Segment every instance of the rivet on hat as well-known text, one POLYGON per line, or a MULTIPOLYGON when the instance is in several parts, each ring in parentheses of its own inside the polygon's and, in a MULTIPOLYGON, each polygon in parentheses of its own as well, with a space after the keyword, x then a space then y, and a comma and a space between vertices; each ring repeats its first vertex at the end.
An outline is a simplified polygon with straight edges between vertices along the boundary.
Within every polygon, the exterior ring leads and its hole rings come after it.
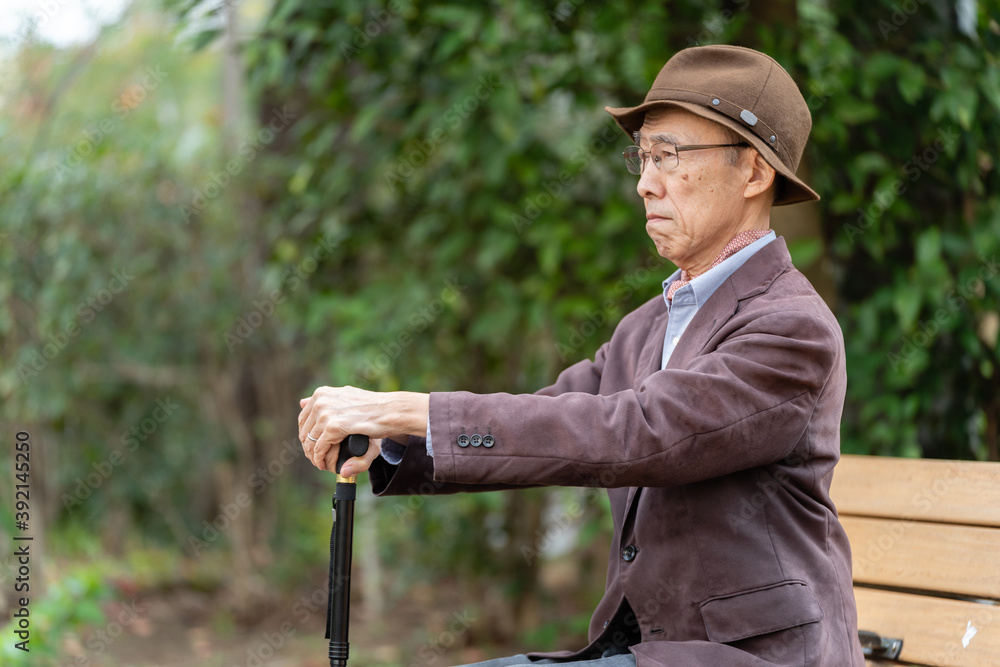
POLYGON ((713 100, 712 98, 712 104, 717 106, 718 105, 720 104, 720 100, 718 98, 714 98, 713 100))
POLYGON ((771 143, 775 143, 776 142, 776 138, 775 135, 771 135, 769 138, 769 140, 771 143))
POLYGON ((748 125, 752 126, 756 125, 758 119, 753 113, 745 109, 740 112, 740 118, 745 121, 748 125))

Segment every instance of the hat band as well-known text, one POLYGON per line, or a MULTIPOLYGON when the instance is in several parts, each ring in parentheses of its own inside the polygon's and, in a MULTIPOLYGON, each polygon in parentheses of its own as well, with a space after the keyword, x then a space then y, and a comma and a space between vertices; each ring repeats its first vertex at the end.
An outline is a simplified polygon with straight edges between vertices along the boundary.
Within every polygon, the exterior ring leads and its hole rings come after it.
POLYGON ((653 99, 647 98, 646 103, 660 101, 668 102, 673 100, 693 103, 708 107, 719 112, 746 127, 755 134, 779 156, 780 137, 766 123, 750 111, 719 96, 708 95, 689 90, 656 88, 650 91, 650 95, 655 94, 668 94, 667 98, 653 99))

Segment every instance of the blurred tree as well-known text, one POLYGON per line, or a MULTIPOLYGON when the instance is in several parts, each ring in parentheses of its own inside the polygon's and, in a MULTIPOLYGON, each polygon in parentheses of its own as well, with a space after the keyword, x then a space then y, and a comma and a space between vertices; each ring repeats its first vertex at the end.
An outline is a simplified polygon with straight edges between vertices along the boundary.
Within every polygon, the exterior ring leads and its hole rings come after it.
POLYGON ((225 549, 233 565, 220 597, 238 618, 250 620, 267 610, 260 602, 273 595, 256 572, 273 561, 270 549, 278 529, 278 499, 274 483, 286 470, 309 468, 298 453, 294 424, 304 375, 275 316, 287 290, 304 285, 329 253, 322 238, 302 257, 272 257, 272 239, 282 232, 261 227, 257 188, 271 179, 263 149, 289 127, 292 119, 276 108, 264 124, 228 125, 217 91, 221 79, 218 56, 177 47, 174 35, 161 29, 166 17, 147 3, 135 3, 121 24, 108 29, 89 47, 61 50, 27 41, 18 52, 18 77, 8 85, 0 127, 5 149, 0 161, 0 200, 3 208, 0 283, 3 422, 30 431, 35 445, 33 475, 35 529, 45 536, 43 518, 100 528, 108 551, 120 551, 138 530, 195 558, 214 549, 225 549), (237 137, 230 147, 223 140, 225 131, 237 137))

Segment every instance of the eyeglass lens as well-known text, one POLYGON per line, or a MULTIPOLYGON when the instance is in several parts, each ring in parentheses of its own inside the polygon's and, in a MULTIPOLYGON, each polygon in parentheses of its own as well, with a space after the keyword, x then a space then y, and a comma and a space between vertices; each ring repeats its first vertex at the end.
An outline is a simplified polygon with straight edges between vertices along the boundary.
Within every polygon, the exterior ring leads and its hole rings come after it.
POLYGON ((673 169, 677 166, 678 160, 676 148, 673 144, 661 142, 653 145, 649 151, 644 151, 638 146, 630 146, 625 149, 624 155, 628 171, 635 175, 641 175, 646 159, 652 159, 654 165, 661 171, 673 169))

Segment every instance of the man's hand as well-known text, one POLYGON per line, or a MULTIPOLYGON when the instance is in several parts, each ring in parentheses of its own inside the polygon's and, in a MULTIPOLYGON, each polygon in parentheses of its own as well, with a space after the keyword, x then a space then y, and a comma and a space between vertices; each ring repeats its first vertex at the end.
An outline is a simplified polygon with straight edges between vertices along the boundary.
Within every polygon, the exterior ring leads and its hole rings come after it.
POLYGON ((368 469, 380 450, 378 442, 382 438, 400 434, 425 435, 429 410, 429 395, 409 392, 371 392, 348 386, 344 387, 319 387, 311 397, 300 399, 299 438, 306 456, 320 470, 335 471, 340 443, 351 433, 365 434, 370 438, 369 449, 363 457, 353 457, 346 462, 340 474, 346 477, 354 475, 368 469))

